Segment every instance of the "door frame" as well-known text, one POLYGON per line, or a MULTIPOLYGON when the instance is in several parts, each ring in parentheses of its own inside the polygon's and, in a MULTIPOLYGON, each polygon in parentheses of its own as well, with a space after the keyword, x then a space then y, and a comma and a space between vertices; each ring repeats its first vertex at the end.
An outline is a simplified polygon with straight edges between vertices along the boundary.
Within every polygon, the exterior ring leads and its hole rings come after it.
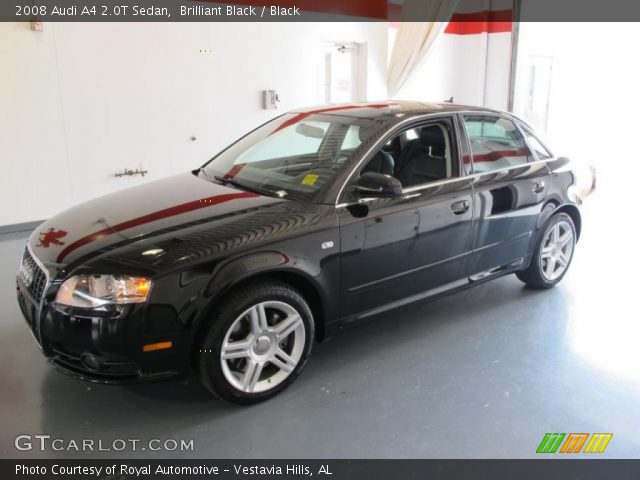
POLYGON ((327 81, 330 77, 331 68, 327 56, 330 50, 342 47, 355 49, 355 66, 354 71, 356 78, 351 80, 355 80, 355 85, 352 85, 352 90, 354 97, 353 102, 361 102, 366 100, 367 82, 367 43, 349 41, 325 40, 321 42, 321 55, 320 60, 322 76, 319 80, 321 84, 322 99, 321 103, 326 104, 333 104, 336 102, 327 101, 330 97, 330 85, 327 81))
POLYGON ((365 167, 368 162, 384 145, 389 140, 403 131, 437 122, 441 119, 449 119, 453 128, 452 132, 455 137, 454 142, 457 155, 458 171, 459 175, 456 177, 439 180, 407 188, 403 188, 403 195, 418 192, 429 187, 436 186, 459 180, 464 177, 470 176, 469 170, 463 166, 463 157, 462 153, 467 151, 469 147, 461 144, 461 127, 456 116, 458 112, 447 112, 445 113, 433 113, 408 119, 395 125, 375 142, 361 158, 345 178, 340 188, 336 197, 336 207, 341 207, 372 200, 373 199, 364 198, 357 200, 349 200, 345 198, 348 192, 348 188, 357 178, 358 173, 365 167))

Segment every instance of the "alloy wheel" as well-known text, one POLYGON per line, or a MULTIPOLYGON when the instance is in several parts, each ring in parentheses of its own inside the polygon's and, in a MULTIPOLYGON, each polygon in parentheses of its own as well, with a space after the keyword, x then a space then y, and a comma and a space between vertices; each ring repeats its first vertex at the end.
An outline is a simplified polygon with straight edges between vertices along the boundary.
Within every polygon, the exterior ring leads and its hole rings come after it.
POLYGON ((280 301, 265 301, 252 306, 235 319, 225 335, 220 353, 222 371, 227 381, 238 390, 249 393, 257 393, 269 390, 280 384, 294 371, 303 355, 305 344, 305 326, 301 316, 295 308, 288 304, 280 301))
POLYGON ((566 221, 560 221, 552 226, 545 238, 540 251, 540 264, 543 276, 549 281, 554 281, 560 277, 566 270, 570 262, 572 256, 574 245, 574 236, 572 227, 566 221))

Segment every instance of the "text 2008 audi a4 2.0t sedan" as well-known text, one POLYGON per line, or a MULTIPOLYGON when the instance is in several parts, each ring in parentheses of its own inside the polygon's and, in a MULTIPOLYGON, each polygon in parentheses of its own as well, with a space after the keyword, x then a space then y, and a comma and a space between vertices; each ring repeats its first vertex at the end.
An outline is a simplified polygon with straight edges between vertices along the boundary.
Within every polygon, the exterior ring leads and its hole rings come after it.
POLYGON ((111 194, 79 205, 53 217, 33 232, 25 250, 17 282, 18 300, 23 313, 45 356, 56 369, 92 381, 117 383, 196 374, 207 388, 226 400, 250 404, 271 397, 290 385, 305 365, 315 340, 323 339, 344 324, 413 302, 468 287, 512 272, 531 287, 548 288, 559 282, 568 270, 581 227, 576 178, 565 158, 554 156, 525 123, 509 114, 463 106, 396 102, 318 108, 287 113, 263 125, 237 141, 198 170, 111 194))

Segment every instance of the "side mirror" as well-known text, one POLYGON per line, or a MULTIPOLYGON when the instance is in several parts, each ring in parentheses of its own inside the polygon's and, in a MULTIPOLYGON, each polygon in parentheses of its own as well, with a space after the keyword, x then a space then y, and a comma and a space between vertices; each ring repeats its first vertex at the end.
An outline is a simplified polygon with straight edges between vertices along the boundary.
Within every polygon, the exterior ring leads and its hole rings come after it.
POLYGON ((380 198, 394 198, 402 195, 402 185, 397 179, 391 176, 375 172, 367 172, 362 174, 356 184, 355 189, 361 196, 380 198))

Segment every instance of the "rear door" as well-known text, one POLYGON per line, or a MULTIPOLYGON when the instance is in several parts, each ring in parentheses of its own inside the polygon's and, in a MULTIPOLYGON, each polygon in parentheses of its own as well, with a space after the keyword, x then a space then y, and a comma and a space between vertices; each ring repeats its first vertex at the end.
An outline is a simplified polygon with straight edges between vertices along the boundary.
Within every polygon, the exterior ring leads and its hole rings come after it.
POLYGON ((473 205, 475 218, 473 232, 473 254, 468 271, 472 280, 483 278, 517 266, 524 262, 529 251, 533 233, 545 199, 550 172, 544 161, 538 161, 525 141, 522 131, 511 118, 498 114, 470 113, 461 115, 471 154, 474 183, 473 205))

